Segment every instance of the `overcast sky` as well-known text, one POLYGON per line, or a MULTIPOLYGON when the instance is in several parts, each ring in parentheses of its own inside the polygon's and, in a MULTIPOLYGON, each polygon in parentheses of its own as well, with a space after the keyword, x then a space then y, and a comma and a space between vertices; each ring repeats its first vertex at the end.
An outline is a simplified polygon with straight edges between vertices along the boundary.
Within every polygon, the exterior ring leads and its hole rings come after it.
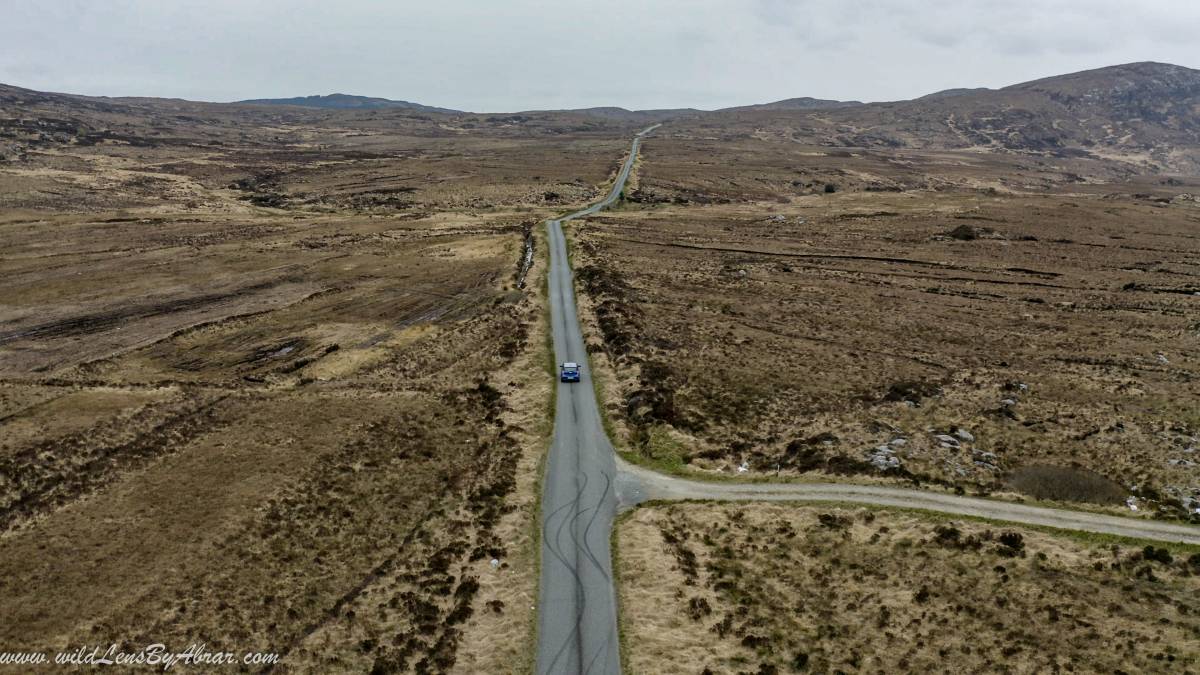
POLYGON ((163 96, 218 101, 340 92, 392 98, 473 111, 499 111, 616 105, 631 108, 688 107, 713 108, 802 96, 873 101, 905 99, 952 87, 1001 86, 1049 75, 1127 62, 1153 60, 1200 68, 1200 0, 1187 0, 293 0, 0 0, 0 82, 41 90, 100 95, 163 96))

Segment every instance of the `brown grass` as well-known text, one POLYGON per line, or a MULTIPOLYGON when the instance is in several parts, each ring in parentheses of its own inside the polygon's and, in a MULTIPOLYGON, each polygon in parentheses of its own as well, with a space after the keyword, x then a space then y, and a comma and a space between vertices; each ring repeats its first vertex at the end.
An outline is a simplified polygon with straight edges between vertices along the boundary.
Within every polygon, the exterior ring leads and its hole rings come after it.
POLYGON ((1124 502, 1127 495, 1120 485, 1094 472, 1072 467, 1038 466, 1016 468, 1008 478, 1008 484, 1015 490, 1039 499, 1062 501, 1087 502, 1101 504, 1118 504, 1124 502))
POLYGON ((619 526, 621 596, 630 673, 894 672, 1044 672, 1070 668, 1078 672, 1193 672, 1200 664, 1199 554, 1165 547, 1108 546, 1026 530, 859 509, 808 506, 679 504, 638 509, 619 526))
MULTIPOLYGON (((162 134, 150 134, 144 119, 115 104, 77 112, 64 136, 22 138, 23 152, 0 161, 0 295, 0 616, 0 643, 6 651, 116 642, 135 648, 147 642, 280 652, 291 671, 507 672, 522 669, 530 656, 537 563, 533 529, 536 466, 544 448, 547 377, 539 370, 543 340, 536 286, 515 288, 524 230, 553 210, 594 197, 627 143, 624 131, 551 116, 523 128, 481 119, 475 132, 448 131, 419 119, 324 119, 275 112, 269 124, 250 112, 215 127, 164 117, 162 134), (77 142, 93 121, 146 136, 143 144, 77 142)), ((38 105, 22 108, 21 117, 52 113, 38 105)))
POLYGON ((745 462, 754 474, 793 475, 826 466, 829 473, 879 474, 868 461, 879 446, 901 438, 892 475, 978 490, 1002 490, 1007 472, 1029 465, 1077 466, 1108 477, 1151 510, 1186 519, 1200 506, 1200 463, 1188 451, 1200 435, 1190 404, 1195 375, 1193 301, 1196 209, 1189 202, 1167 203, 1167 195, 1192 189, 1148 177, 1113 183, 1112 165, 1089 163, 1087 185, 1066 180, 1046 165, 1015 157, 963 153, 873 152, 816 153, 794 144, 686 139, 687 130, 649 139, 640 171, 640 202, 580 224, 575 258, 592 334, 617 369, 611 380, 621 389, 607 402, 634 443, 663 428, 686 449, 680 467, 730 476, 745 462), (1002 175, 1022 190, 982 191, 970 182, 1002 175), (788 450, 814 437, 826 438, 814 463, 788 450), (806 185, 835 180, 842 187, 830 196, 806 185), (946 444, 936 437, 961 431, 975 439, 946 444), (960 227, 971 227, 974 240, 946 236, 960 227))

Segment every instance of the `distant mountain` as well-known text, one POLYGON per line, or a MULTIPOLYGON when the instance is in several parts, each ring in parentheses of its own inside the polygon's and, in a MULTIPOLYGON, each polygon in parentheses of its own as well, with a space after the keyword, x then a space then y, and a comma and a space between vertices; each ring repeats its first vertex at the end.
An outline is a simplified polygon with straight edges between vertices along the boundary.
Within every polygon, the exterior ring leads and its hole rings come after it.
POLYGON ((844 108, 865 105, 860 101, 844 101, 820 99, 809 97, 797 97, 768 103, 733 107, 719 110, 718 112, 739 111, 771 111, 794 110, 810 110, 844 108))
POLYGON ((810 110, 841 108, 864 105, 858 101, 840 101, 801 97, 769 103, 734 107, 712 111, 693 108, 634 110, 613 106, 531 112, 548 112, 581 114, 593 117, 619 121, 643 122, 695 117, 724 112, 810 110))
POLYGON ((389 109, 396 108, 435 113, 459 113, 463 111, 424 105, 406 101, 333 93, 335 94, 272 99, 256 99, 237 101, 242 104, 263 105, 283 105, 330 109, 389 109))
POLYGON ((996 89, 951 89, 912 100, 859 105, 822 110, 751 107, 719 111, 712 116, 741 116, 757 128, 775 128, 795 141, 846 147, 961 149, 1031 152, 1059 156, 1115 156, 1147 168, 1200 174, 1200 70, 1162 63, 1141 62, 1056 76, 996 89))
MULTIPOLYGON (((1096 157, 1120 159, 1141 169, 1200 174, 1200 70, 1162 63, 1140 62, 1055 76, 996 89, 949 89, 912 100, 863 104, 804 97, 708 112, 691 109, 640 110, 606 107, 476 117, 470 124, 520 124, 557 115, 588 116, 590 125, 634 125, 670 120, 680 126, 697 119, 705 129, 724 128, 727 133, 775 133, 794 142, 835 147, 937 149, 1033 153, 1053 157, 1096 157)), ((159 142, 169 134, 158 133, 150 140, 125 127, 128 118, 171 120, 173 137, 191 140, 198 126, 230 118, 276 124, 281 120, 331 116, 368 117, 360 112, 381 109, 427 113, 471 114, 403 101, 338 94, 281 99, 259 99, 232 104, 198 103, 175 99, 91 97, 40 92, 0 85, 0 142, 5 138, 64 139, 92 143, 110 139, 128 143, 159 142)))
POLYGON ((564 113, 574 113, 608 119, 622 120, 638 118, 642 116, 638 112, 615 106, 598 107, 575 109, 555 109, 551 110, 523 111, 527 114, 533 114, 541 112, 564 113))
POLYGON ((692 108, 676 109, 629 110, 624 108, 611 106, 589 108, 550 110, 526 111, 526 114, 551 113, 565 113, 586 115, 592 117, 621 122, 649 122, 704 114, 704 111, 692 108))

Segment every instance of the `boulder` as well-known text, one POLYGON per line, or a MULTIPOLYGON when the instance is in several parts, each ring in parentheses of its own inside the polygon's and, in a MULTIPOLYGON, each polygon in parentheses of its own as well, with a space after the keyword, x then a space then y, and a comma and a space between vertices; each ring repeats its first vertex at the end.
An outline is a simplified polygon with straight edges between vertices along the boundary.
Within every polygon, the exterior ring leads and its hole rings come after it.
POLYGON ((959 440, 953 436, 942 434, 934 435, 934 439, 938 441, 943 447, 957 449, 961 447, 961 444, 959 440))

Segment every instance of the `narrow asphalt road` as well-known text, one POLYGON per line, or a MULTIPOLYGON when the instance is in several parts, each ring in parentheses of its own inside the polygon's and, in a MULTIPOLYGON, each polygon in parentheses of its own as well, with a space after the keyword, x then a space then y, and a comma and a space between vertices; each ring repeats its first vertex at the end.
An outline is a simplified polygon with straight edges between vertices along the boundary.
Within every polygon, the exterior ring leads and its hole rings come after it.
POLYGON ((539 674, 568 674, 591 673, 613 675, 620 673, 615 590, 612 581, 610 531, 618 503, 616 457, 601 422, 576 307, 572 276, 561 222, 600 211, 617 200, 635 160, 642 137, 659 125, 639 132, 609 194, 596 204, 557 220, 547 221, 550 254, 549 299, 556 362, 576 362, 582 365, 579 383, 558 383, 554 435, 544 476, 542 544, 537 670, 539 674))
POLYGON ((657 126, 639 132, 609 194, 598 203, 547 224, 550 253, 549 298, 556 361, 581 363, 581 381, 574 384, 558 383, 554 436, 544 477, 542 543, 537 672, 546 675, 590 673, 613 675, 620 673, 615 591, 612 580, 610 533, 616 511, 649 500, 705 499, 735 501, 833 501, 918 509, 1089 532, 1112 534, 1158 541, 1200 544, 1200 527, 1042 507, 895 487, 821 483, 722 483, 694 481, 663 475, 618 459, 601 423, 575 302, 573 280, 561 222, 598 212, 615 202, 623 188, 644 136, 657 126))

